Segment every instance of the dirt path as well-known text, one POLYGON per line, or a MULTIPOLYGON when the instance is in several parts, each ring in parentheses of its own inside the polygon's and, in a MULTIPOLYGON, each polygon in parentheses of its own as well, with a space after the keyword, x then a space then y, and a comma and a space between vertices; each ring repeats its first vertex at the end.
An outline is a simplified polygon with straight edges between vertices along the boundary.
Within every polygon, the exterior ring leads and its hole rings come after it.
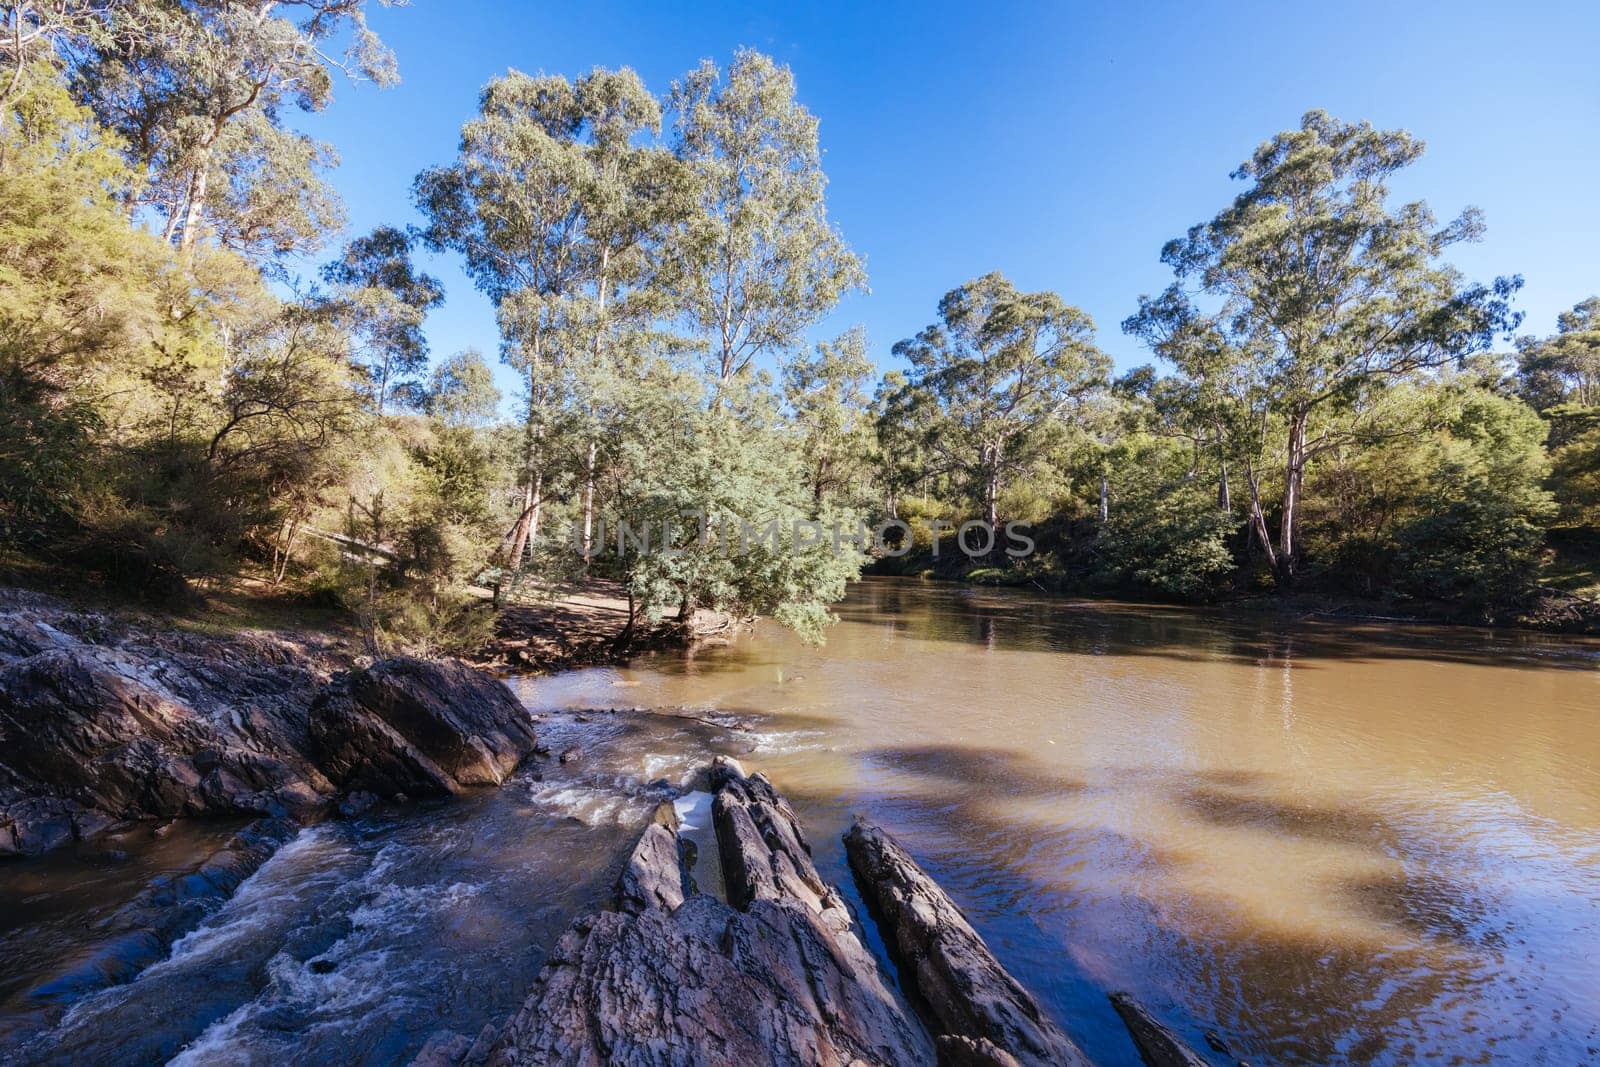
POLYGON ((620 583, 606 579, 588 577, 549 600, 509 605, 502 609, 497 620, 495 641, 474 659, 486 665, 525 669, 543 669, 606 662, 617 658, 622 652, 617 643, 628 623, 628 596, 620 583))

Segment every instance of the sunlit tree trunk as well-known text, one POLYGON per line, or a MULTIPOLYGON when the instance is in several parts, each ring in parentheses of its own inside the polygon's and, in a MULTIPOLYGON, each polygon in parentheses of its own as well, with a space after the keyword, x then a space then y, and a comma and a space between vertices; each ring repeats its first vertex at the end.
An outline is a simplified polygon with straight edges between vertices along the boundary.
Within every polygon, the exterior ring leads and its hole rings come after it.
POLYGON ((1280 526, 1277 564, 1286 578, 1293 578, 1295 570, 1297 506, 1303 481, 1306 460, 1305 449, 1307 414, 1302 411, 1294 414, 1290 421, 1285 470, 1285 488, 1280 526))

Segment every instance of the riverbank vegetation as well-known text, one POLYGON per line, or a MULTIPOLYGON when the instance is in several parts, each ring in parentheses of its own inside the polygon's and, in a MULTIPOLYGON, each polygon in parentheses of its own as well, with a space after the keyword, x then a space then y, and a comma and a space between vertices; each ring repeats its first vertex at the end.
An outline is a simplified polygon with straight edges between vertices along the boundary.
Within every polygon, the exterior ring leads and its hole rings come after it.
POLYGON ((1267 592, 1377 598, 1477 621, 1592 617, 1593 544, 1600 535, 1600 297, 1576 305, 1550 337, 1522 336, 1515 277, 1469 280, 1450 267, 1450 250, 1486 225, 1472 209, 1447 220, 1389 195, 1388 180, 1419 159, 1420 139, 1315 112, 1260 144, 1236 172, 1240 196, 1159 250, 1171 287, 1130 301, 1124 329, 1148 345, 1152 364, 1117 374, 1071 295, 1028 291, 981 266, 930 305, 930 325, 873 362, 891 338, 812 336, 843 296, 866 286, 863 262, 827 215, 818 128, 788 70, 749 50, 693 69, 658 94, 626 68, 567 77, 508 72, 487 82, 476 113, 413 186, 421 224, 349 235, 326 175, 337 153, 294 128, 294 114, 332 106, 336 86, 396 79, 397 61, 365 24, 363 0, 270 4, 57 1, 0 5, 0 545, 12 570, 99 584, 170 607, 245 576, 353 617, 371 644, 451 651, 483 643, 497 606, 538 596, 585 572, 617 580, 629 603, 627 632, 709 610, 773 616, 811 636, 871 553, 848 541, 806 538, 794 519, 850 530, 900 519, 919 530, 883 567, 1029 581, 1061 590, 1201 601, 1267 592), (492 304, 516 391, 501 396, 487 355, 430 351, 426 319, 447 295, 417 264, 418 247, 457 257, 492 304), (1038 552, 970 560, 947 539, 936 561, 926 522, 1029 523, 1038 552), (656 551, 617 552, 623 527, 658 531, 656 551))

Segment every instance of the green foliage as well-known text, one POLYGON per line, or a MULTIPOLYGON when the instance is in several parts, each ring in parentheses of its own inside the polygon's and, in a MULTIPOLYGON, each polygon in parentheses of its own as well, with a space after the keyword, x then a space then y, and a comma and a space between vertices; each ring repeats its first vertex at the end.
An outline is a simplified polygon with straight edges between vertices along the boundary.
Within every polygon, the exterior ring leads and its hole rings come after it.
POLYGON ((435 279, 416 270, 411 259, 412 239, 403 232, 387 225, 349 243, 340 258, 323 269, 323 278, 337 287, 335 295, 324 302, 329 311, 344 318, 351 335, 359 340, 359 351, 353 353, 352 363, 364 373, 372 406, 381 416, 393 397, 401 407, 417 407, 424 401, 419 377, 427 366, 428 347, 422 329, 425 314, 443 303, 444 291, 435 279))
POLYGON ((861 263, 827 216, 819 130, 786 69, 754 51, 693 69, 658 100, 631 69, 596 69, 574 80, 509 72, 486 86, 453 160, 416 178, 426 247, 456 254, 495 306, 503 358, 520 377, 515 422, 503 421, 491 368, 473 351, 430 364, 424 322, 444 293, 412 260, 413 235, 385 225, 349 242, 320 273, 327 290, 287 296, 285 257, 323 247, 343 223, 323 176, 334 152, 286 124, 289 113, 328 105, 337 73, 392 82, 392 58, 366 27, 364 0, 254 6, 208 0, 33 5, 13 10, 0 101, 0 540, 64 560, 138 595, 169 602, 255 566, 277 583, 297 578, 356 614, 373 646, 450 652, 483 640, 492 621, 477 583, 546 591, 595 567, 624 582, 636 622, 691 622, 697 609, 774 617, 816 640, 865 556, 853 542, 859 520, 897 517, 913 524, 913 550, 931 552, 930 523, 1014 519, 1037 525, 1042 553, 1023 567, 997 556, 973 573, 1202 601, 1255 579, 1438 602, 1487 620, 1513 616, 1536 583, 1547 525, 1600 526, 1600 299, 1577 303, 1550 338, 1519 340, 1515 367, 1486 348, 1515 325, 1515 278, 1471 285, 1443 257, 1483 229, 1476 211, 1441 225, 1423 203, 1392 203, 1387 184, 1422 155, 1416 137, 1314 113, 1260 145, 1235 174, 1246 186, 1233 203, 1162 250, 1175 283, 1125 322, 1171 369, 1140 368, 1111 383, 1088 316, 1052 292, 1025 293, 994 272, 946 293, 934 323, 893 350, 906 363, 878 380, 861 330, 809 347, 805 334, 865 280, 861 263), (621 524, 652 531, 652 551, 615 552, 621 524))
POLYGON ((1403 130, 1385 131, 1311 111, 1298 127, 1262 143, 1233 175, 1250 184, 1227 209, 1165 246, 1161 259, 1175 270, 1176 284, 1158 299, 1142 298, 1139 312, 1123 324, 1178 368, 1194 422, 1208 425, 1222 448, 1250 462, 1251 520, 1260 547, 1287 580, 1296 576, 1301 493, 1314 458, 1362 434, 1374 400, 1390 385, 1470 357, 1517 324, 1508 302, 1521 280, 1500 278, 1490 285, 1469 285, 1439 258, 1450 245, 1479 238, 1484 224, 1474 209, 1441 226, 1424 202, 1389 206, 1387 179, 1420 159, 1424 144, 1403 130), (1276 504, 1263 499, 1255 461, 1264 446, 1277 457, 1281 478, 1276 504), (1267 534, 1264 512, 1275 508, 1280 515, 1276 545, 1267 534), (1195 298, 1221 303, 1216 314, 1202 313, 1195 298))
POLYGON ((946 470, 959 472, 980 503, 990 526, 999 526, 999 497, 1009 477, 1028 462, 1033 451, 1059 418, 1105 380, 1110 361, 1093 344, 1093 323, 1086 314, 1049 292, 1023 294, 999 273, 990 273, 946 294, 939 304, 940 321, 894 347, 895 354, 912 364, 904 400, 893 402, 909 411, 922 429, 924 446, 946 470))
POLYGON ((1554 494, 1560 503, 1562 520, 1569 525, 1600 529, 1600 407, 1584 409, 1582 414, 1569 413, 1566 420, 1582 427, 1569 430, 1568 439, 1551 454, 1552 472, 1550 483, 1554 494))
POLYGON ((1237 567, 1228 542, 1238 525, 1238 519, 1219 508, 1210 486, 1199 482, 1188 467, 1189 452, 1174 442, 1136 435, 1119 442, 1107 460, 1116 473, 1109 497, 1108 519, 1103 527, 1100 548, 1104 565, 1112 576, 1163 596, 1187 600, 1206 600, 1220 591, 1222 583, 1237 567))
POLYGON ((1517 378, 1521 395, 1541 412, 1565 403, 1589 408, 1600 404, 1600 295, 1582 301, 1558 317, 1558 333, 1545 339, 1521 338, 1518 343, 1517 378))
POLYGON ((320 111, 332 100, 333 70, 386 85, 397 80, 393 57, 365 24, 366 0, 309 0, 300 4, 252 6, 218 0, 98 4, 93 21, 60 27, 58 46, 71 60, 73 89, 105 128, 119 136, 127 160, 141 178, 128 199, 156 214, 166 238, 188 251, 209 235, 231 249, 267 261, 291 252, 314 250, 342 224, 340 207, 319 173, 333 162, 331 149, 282 124, 286 110, 320 111), (329 47, 337 38, 348 42, 342 57, 329 47))
POLYGON ((865 285, 864 268, 826 216, 817 119, 797 101, 792 74, 763 54, 741 49, 725 72, 708 60, 674 84, 670 104, 676 116, 674 151, 693 173, 696 204, 670 247, 676 266, 667 282, 675 302, 709 341, 710 373, 722 383, 745 371, 760 354, 788 347, 805 328, 821 319, 846 292, 865 285))

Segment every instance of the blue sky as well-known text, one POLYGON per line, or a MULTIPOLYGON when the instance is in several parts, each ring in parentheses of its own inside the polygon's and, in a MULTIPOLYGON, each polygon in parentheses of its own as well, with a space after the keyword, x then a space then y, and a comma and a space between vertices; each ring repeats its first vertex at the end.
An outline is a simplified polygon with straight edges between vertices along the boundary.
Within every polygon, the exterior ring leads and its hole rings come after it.
MULTIPOLYGON (((352 232, 416 220, 408 189, 420 168, 450 160, 481 85, 508 68, 576 76, 595 66, 632 66, 658 95, 704 56, 724 62, 740 44, 762 49, 793 68, 802 100, 820 119, 831 216, 867 264, 872 291, 850 298, 813 333, 820 337, 863 323, 879 365, 893 365, 890 347, 930 322, 939 296, 966 279, 998 268, 1026 289, 1054 289, 1095 317, 1101 344, 1123 369, 1150 359, 1118 326, 1142 292, 1158 292, 1170 279, 1158 258, 1161 243, 1213 215, 1238 191, 1227 175, 1256 145, 1312 108, 1410 130, 1428 141, 1429 153, 1394 185, 1399 195, 1426 198, 1442 218, 1472 203, 1485 210, 1488 236, 1450 257, 1470 278, 1522 273, 1524 332, 1552 332, 1557 312, 1600 290, 1600 6, 1592 2, 1300 4, 1296 3, 904 4, 626 4, 413 0, 413 7, 375 11, 371 22, 397 53, 403 81, 394 89, 342 86, 330 110, 295 122, 336 146, 345 162, 332 178, 347 203, 352 232)), ((424 257, 449 294, 427 326, 436 357, 473 345, 493 356, 498 340, 489 306, 449 257, 424 257)))

